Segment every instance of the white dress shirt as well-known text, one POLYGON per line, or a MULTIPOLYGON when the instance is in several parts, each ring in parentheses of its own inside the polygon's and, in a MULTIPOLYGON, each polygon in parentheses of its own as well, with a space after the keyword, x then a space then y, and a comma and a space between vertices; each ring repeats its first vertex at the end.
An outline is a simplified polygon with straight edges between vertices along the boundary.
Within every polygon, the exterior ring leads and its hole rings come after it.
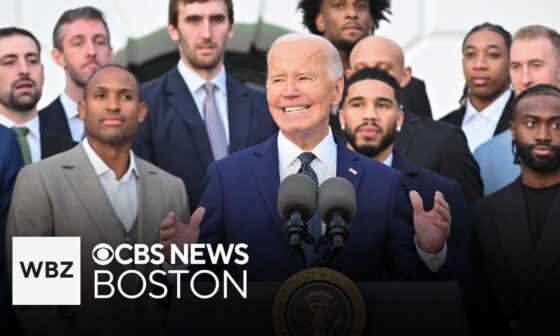
POLYGON ((474 153, 475 149, 485 142, 492 138, 503 111, 512 93, 510 89, 507 89, 501 96, 494 101, 482 111, 477 111, 471 103, 470 100, 467 100, 465 116, 464 116, 461 127, 464 132, 467 139, 469 148, 472 153, 474 153))
POLYGON ((138 210, 138 202, 137 185, 139 177, 136 166, 133 152, 130 150, 130 163, 127 171, 120 180, 117 180, 116 175, 97 154, 92 148, 86 138, 82 143, 87 156, 92 165, 115 212, 119 218, 126 232, 129 232, 136 218, 138 210))
POLYGON ((217 88, 214 92, 214 96, 219 113, 225 129, 227 143, 229 144, 229 123, 228 114, 227 93, 226 76, 225 67, 222 65, 220 72, 212 79, 208 81, 200 76, 189 68, 181 61, 178 62, 178 71, 188 87, 190 92, 193 97, 202 120, 204 120, 204 100, 206 97, 206 92, 203 86, 207 82, 213 83, 217 88))
POLYGON ((60 100, 65 112, 68 122, 72 137, 74 141, 79 143, 83 139, 84 131, 84 123, 79 117, 78 108, 78 103, 73 101, 65 92, 60 95, 60 100))
POLYGON ((3 115, 0 115, 0 124, 8 128, 19 127, 26 127, 30 130, 26 137, 29 145, 31 155, 32 163, 35 163, 41 160, 41 155, 40 130, 39 119, 37 115, 32 119, 23 124, 17 124, 10 119, 3 115))
MULTIPOLYGON (((319 185, 329 178, 336 176, 337 148, 331 129, 329 127, 329 133, 317 146, 310 151, 317 157, 311 163, 311 167, 315 170, 318 179, 319 185)), ((297 156, 305 152, 283 135, 282 131, 279 131, 277 139, 280 181, 292 174, 297 173, 302 164, 297 156)), ((420 249, 415 236, 414 241, 417 250, 421 258, 429 269, 435 272, 443 265, 446 259, 447 251, 446 242, 444 248, 438 253, 434 255, 425 252, 420 249)), ((326 228, 326 224, 322 222, 322 234, 325 234, 326 228)), ((392 161, 392 153, 387 160, 392 161)))

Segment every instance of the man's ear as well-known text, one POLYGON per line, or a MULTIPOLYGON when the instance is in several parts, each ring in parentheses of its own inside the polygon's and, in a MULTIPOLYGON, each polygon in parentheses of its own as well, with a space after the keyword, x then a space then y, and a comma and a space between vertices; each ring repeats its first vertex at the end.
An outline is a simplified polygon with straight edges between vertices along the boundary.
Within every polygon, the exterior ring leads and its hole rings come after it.
POLYGON ((324 33, 326 29, 325 24, 324 16, 322 13, 318 13, 315 20, 315 24, 318 31, 322 34, 324 33))
POLYGON ((168 24, 168 33, 172 41, 176 42, 176 43, 178 42, 180 37, 179 34, 178 30, 172 24, 168 24))
POLYGON ((343 131, 345 128, 345 120, 344 109, 340 109, 338 112, 338 116, 341 128, 343 131))
POLYGON ((86 105, 84 100, 80 100, 78 103, 78 107, 77 107, 80 119, 83 120, 85 119, 86 111, 86 105))
POLYGON ((142 102, 141 102, 138 107, 138 112, 139 112, 138 116, 138 120, 141 124, 145 119, 145 118, 147 115, 148 111, 148 107, 146 103, 142 102))
POLYGON ((510 131, 512 136, 512 140, 516 140, 516 129, 515 125, 513 121, 510 121, 509 124, 510 131))
POLYGON ((63 68, 65 67, 65 59, 63 53, 59 49, 55 48, 53 48, 52 52, 51 50, 51 55, 53 59, 57 65, 63 68))
POLYGON ((401 83, 400 84, 401 88, 403 88, 406 86, 407 86, 411 79, 412 75, 412 70, 410 66, 406 66, 403 70, 401 83))

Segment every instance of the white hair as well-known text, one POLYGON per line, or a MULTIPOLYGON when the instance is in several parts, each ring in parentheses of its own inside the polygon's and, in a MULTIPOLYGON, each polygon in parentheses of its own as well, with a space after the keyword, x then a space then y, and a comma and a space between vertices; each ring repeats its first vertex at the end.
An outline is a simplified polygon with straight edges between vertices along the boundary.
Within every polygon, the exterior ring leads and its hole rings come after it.
MULTIPOLYGON (((343 77, 343 66, 339 55, 337 50, 331 42, 324 38, 320 36, 308 33, 290 33, 281 36, 274 41, 269 49, 269 56, 274 47, 282 43, 287 42, 307 40, 318 41, 324 45, 327 57, 327 69, 330 75, 333 80, 339 77, 343 77)), ((267 60, 267 64, 269 62, 268 55, 267 60)))

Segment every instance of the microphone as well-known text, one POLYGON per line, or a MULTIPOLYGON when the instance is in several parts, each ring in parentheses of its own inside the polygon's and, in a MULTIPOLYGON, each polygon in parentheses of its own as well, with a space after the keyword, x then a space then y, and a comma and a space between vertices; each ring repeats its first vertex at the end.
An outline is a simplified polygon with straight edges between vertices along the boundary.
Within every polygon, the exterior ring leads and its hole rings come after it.
POLYGON ((307 237, 307 227, 305 223, 309 220, 314 213, 317 202, 317 188, 314 182, 308 177, 302 174, 292 174, 284 179, 280 185, 278 195, 278 202, 277 204, 278 210, 283 219, 286 220, 285 229, 292 249, 305 261, 305 257, 301 248, 301 242, 307 237))
POLYGON ((327 224, 326 235, 328 240, 331 241, 331 245, 324 258, 325 265, 328 265, 342 250, 344 246, 344 241, 348 239, 349 235, 349 225, 356 213, 356 197, 354 187, 350 182, 343 178, 337 177, 326 179, 319 188, 318 209, 319 215, 322 221, 327 224))

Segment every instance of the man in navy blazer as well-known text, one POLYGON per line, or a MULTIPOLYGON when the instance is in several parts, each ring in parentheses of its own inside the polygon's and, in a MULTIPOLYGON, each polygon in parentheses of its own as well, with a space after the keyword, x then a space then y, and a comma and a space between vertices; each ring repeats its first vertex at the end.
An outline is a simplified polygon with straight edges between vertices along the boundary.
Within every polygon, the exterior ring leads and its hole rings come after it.
POLYGON ((447 240, 447 260, 438 272, 428 273, 427 279, 437 280, 459 281, 464 295, 464 300, 469 300, 472 293, 472 260, 471 235, 466 218, 466 205, 459 185, 455 182, 429 170, 420 167, 405 159, 393 145, 397 128, 402 126, 404 114, 401 108, 402 97, 400 84, 388 72, 374 68, 362 68, 351 75, 347 80, 339 113, 341 124, 344 129, 349 148, 395 169, 403 173, 407 189, 417 191, 420 197, 412 201, 415 207, 429 212, 434 206, 434 196, 441 193, 449 205, 452 222, 450 234, 447 240))
MULTIPOLYGON (((445 262, 444 247, 449 230, 448 204, 439 196, 436 200, 435 210, 431 212, 417 211, 413 222, 411 205, 400 173, 350 150, 339 140, 335 139, 328 125, 330 111, 340 103, 344 84, 342 65, 335 47, 324 38, 310 34, 296 33, 282 36, 272 44, 268 56, 267 98, 272 115, 281 131, 263 143, 234 154, 210 165, 203 195, 200 204, 206 211, 200 227, 200 243, 246 243, 249 260, 246 265, 227 265, 228 271, 239 277, 244 269, 249 280, 281 281, 305 268, 305 262, 291 249, 284 228, 284 222, 277 210, 278 191, 281 179, 304 168, 303 153, 314 158, 308 165, 316 175, 319 184, 329 177, 338 176, 346 179, 354 186, 356 193, 357 213, 350 226, 350 236, 341 254, 336 257, 329 267, 342 272, 354 280, 379 280, 386 276, 392 279, 415 279, 423 266, 421 258, 428 264, 430 258, 438 260, 431 267, 437 269, 445 262)), ((194 242, 196 227, 191 224, 185 227, 170 213, 160 224, 160 239, 164 244, 194 242)))
POLYGON ((189 197, 191 210, 196 208, 200 198, 203 181, 210 163, 222 157, 215 158, 205 119, 207 94, 204 86, 211 82, 216 88, 213 95, 224 129, 228 147, 227 153, 232 153, 263 141, 273 134, 277 129, 270 116, 263 93, 249 88, 227 75, 223 63, 226 41, 233 36, 233 9, 231 0, 186 3, 188 2, 175 0, 170 2, 170 6, 173 10, 170 14, 168 27, 171 38, 178 43, 181 59, 177 66, 161 77, 142 85, 142 94, 144 101, 148 104, 150 113, 140 128, 133 146, 134 153, 182 179, 186 186, 189 197))

